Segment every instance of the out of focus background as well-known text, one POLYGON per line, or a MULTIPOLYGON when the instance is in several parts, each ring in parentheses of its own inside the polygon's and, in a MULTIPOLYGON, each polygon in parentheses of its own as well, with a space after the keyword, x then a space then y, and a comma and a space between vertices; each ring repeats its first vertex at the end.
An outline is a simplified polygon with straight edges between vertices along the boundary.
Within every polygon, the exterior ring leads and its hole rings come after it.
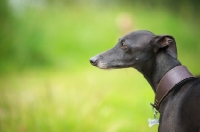
POLYGON ((150 30, 156 34, 169 34, 175 37, 177 43, 179 58, 183 65, 186 65, 191 72, 197 76, 200 72, 199 63, 200 51, 200 25, 200 9, 199 4, 194 0, 167 0, 163 1, 153 0, 136 0, 132 1, 128 0, 112 0, 108 1, 102 0, 1 0, 0 3, 0 132, 153 132, 157 131, 157 126, 148 127, 148 118, 153 118, 153 113, 149 103, 154 101, 154 94, 149 85, 140 73, 131 68, 118 70, 104 71, 90 65, 89 58, 114 46, 120 37, 131 31, 142 29, 150 30))

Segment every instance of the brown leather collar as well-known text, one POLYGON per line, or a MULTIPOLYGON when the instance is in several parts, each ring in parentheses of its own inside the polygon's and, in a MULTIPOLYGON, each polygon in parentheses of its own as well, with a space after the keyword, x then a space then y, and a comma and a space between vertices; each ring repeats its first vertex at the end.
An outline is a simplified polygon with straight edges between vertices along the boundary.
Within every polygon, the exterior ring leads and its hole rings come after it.
POLYGON ((185 66, 177 66, 175 67, 166 73, 162 78, 160 82, 157 87, 156 91, 155 100, 153 107, 155 107, 159 112, 159 107, 162 101, 167 95, 175 86, 179 84, 183 81, 190 78, 194 78, 194 77, 188 70, 185 66))

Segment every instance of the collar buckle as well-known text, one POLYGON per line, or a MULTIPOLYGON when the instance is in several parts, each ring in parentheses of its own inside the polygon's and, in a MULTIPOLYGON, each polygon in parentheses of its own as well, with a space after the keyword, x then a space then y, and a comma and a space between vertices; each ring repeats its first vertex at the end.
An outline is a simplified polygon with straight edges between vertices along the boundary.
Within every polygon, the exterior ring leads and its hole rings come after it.
POLYGON ((156 119, 159 112, 157 110, 156 106, 152 103, 149 104, 152 106, 152 110, 154 115, 154 119, 156 119))

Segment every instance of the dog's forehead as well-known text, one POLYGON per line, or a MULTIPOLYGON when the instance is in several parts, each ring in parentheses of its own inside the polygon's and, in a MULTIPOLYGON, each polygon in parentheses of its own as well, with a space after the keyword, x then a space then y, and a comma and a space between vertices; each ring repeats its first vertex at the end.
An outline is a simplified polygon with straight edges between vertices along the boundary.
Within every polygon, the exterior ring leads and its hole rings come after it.
POLYGON ((145 39, 151 38, 155 36, 152 32, 144 30, 140 30, 138 31, 132 32, 128 34, 123 37, 125 39, 132 39, 137 40, 143 39, 147 38, 145 39))
POLYGON ((133 44, 134 43, 136 45, 141 45, 139 46, 143 45, 147 45, 145 44, 149 43, 150 40, 156 36, 156 34, 155 36, 152 32, 144 30, 140 30, 138 31, 132 32, 126 35, 119 39, 119 41, 125 41, 129 42, 128 41, 133 44))

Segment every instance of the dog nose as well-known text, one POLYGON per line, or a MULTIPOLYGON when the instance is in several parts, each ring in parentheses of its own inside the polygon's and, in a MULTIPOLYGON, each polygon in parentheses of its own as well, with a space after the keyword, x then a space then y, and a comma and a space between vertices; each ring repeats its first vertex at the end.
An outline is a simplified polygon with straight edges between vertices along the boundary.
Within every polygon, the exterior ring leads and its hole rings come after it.
POLYGON ((90 62, 93 66, 97 66, 98 59, 95 55, 94 57, 90 58, 90 62))

